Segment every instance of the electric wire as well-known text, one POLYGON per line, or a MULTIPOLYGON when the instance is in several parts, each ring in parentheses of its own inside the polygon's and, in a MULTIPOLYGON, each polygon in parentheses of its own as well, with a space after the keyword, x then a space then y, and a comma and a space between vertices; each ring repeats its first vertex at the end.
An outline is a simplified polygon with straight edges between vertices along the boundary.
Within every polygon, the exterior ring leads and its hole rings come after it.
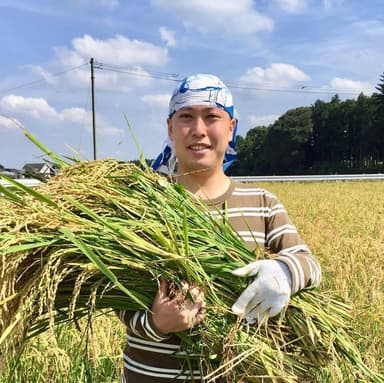
MULTIPOLYGON (((43 78, 41 79, 40 79, 25 83, 12 87, 0 90, 0 93, 4 93, 8 92, 27 87, 38 84, 43 82, 47 82, 47 79, 43 78)), ((84 63, 77 66, 58 72, 51 74, 52 77, 58 77, 62 75, 70 72, 80 68, 86 65, 88 65, 88 63, 84 63)))
MULTIPOLYGON (((309 86, 302 86, 299 88, 278 88, 272 87, 250 86, 237 85, 229 80, 224 80, 228 88, 250 91, 282 92, 283 93, 297 93, 320 94, 345 94, 356 95, 362 91, 354 91, 343 89, 331 89, 313 88, 309 86)), ((179 74, 162 72, 152 72, 142 73, 134 71, 131 69, 126 69, 115 65, 98 62, 96 62, 94 68, 97 69, 125 74, 133 76, 165 80, 175 82, 179 82, 184 77, 179 74)))
MULTIPOLYGON (((224 80, 228 88, 249 91, 272 92, 287 93, 322 94, 340 94, 355 95, 363 91, 354 91, 343 89, 330 89, 316 88, 308 86, 302 86, 299 88, 283 88, 259 86, 246 86, 235 83, 230 80, 224 80)), ((94 61, 94 69, 124 74, 131 76, 175 82, 179 82, 184 76, 176 73, 158 72, 153 71, 141 72, 111 64, 94 61)), ((4 93, 31 86, 44 82, 47 82, 47 79, 43 78, 1 90, 0 93, 4 93)), ((51 75, 53 77, 57 77, 90 64, 87 61, 79 65, 51 75)))

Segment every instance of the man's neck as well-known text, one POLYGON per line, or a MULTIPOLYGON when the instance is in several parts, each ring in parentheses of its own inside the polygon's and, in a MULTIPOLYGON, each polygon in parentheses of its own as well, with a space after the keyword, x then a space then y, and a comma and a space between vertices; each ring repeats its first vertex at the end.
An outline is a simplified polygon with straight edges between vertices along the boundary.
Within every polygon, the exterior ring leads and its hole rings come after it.
POLYGON ((230 185, 230 179, 226 176, 222 170, 214 172, 209 172, 209 170, 199 171, 180 174, 176 176, 176 181, 179 183, 184 185, 186 189, 196 196, 204 200, 211 200, 216 198, 224 194, 228 189, 230 185))

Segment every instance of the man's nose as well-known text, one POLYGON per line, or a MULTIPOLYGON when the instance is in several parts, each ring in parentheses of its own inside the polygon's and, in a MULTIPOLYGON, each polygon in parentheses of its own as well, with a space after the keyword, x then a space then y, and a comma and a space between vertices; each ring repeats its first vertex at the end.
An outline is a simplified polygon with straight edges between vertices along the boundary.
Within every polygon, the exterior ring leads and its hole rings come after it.
POLYGON ((194 135, 201 136, 207 135, 206 134, 207 127, 203 118, 199 117, 197 117, 194 122, 193 127, 193 131, 194 135))

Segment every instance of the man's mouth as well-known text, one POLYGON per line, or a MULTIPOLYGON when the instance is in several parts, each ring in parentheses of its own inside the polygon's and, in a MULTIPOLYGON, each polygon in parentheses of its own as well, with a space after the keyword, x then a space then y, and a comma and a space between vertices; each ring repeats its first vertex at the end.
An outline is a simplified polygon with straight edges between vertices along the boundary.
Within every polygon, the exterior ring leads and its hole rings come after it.
POLYGON ((210 147, 209 145, 195 144, 194 145, 190 145, 189 148, 190 150, 195 151, 199 151, 207 149, 211 148, 210 147))

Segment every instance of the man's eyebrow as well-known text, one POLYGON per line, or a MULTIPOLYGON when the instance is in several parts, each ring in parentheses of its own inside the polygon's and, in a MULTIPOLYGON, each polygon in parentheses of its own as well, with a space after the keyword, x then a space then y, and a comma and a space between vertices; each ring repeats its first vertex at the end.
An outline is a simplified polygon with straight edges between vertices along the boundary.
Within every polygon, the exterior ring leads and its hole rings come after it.
POLYGON ((208 111, 214 110, 221 109, 214 106, 207 106, 201 105, 204 107, 202 108, 197 109, 192 106, 186 106, 178 110, 180 110, 180 111, 184 110, 188 111, 201 110, 210 110, 208 111))

